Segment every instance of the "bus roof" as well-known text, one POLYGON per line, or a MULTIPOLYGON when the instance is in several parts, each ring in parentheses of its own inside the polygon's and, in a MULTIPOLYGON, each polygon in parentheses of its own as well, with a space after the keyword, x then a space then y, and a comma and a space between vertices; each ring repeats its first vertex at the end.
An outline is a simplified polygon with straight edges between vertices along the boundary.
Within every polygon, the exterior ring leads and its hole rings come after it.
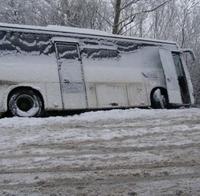
POLYGON ((136 40, 140 41, 151 42, 167 44, 171 44, 176 45, 176 42, 169 41, 163 40, 150 39, 133 37, 127 36, 117 35, 102 31, 98 30, 88 29, 82 28, 78 28, 62 26, 55 25, 41 26, 23 25, 19 24, 1 23, 0 24, 0 28, 9 29, 21 30, 23 31, 28 30, 41 31, 57 33, 72 33, 82 35, 86 35, 97 36, 114 38, 123 39, 136 40))

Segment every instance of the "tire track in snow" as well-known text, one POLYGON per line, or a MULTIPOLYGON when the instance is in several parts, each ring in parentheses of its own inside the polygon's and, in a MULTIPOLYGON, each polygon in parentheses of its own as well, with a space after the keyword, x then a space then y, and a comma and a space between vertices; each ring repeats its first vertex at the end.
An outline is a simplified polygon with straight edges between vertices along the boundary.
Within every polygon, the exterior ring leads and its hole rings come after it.
MULTIPOLYGON (((16 195, 48 195, 53 194, 68 195, 132 195, 136 194, 143 195, 197 195, 199 190, 200 178, 200 168, 199 164, 200 160, 200 110, 192 110, 168 111, 155 111, 135 110, 142 116, 138 118, 134 110, 127 112, 135 117, 123 117, 126 111, 122 111, 122 120, 120 120, 121 111, 117 120, 112 118, 113 113, 110 118, 104 119, 100 116, 99 120, 94 118, 90 123, 85 117, 79 121, 79 117, 70 117, 72 121, 67 120, 64 118, 56 118, 54 123, 52 119, 37 119, 20 124, 16 119, 9 119, 10 124, 6 125, 6 119, 0 129, 1 133, 0 144, 0 193, 16 195), (36 122, 40 122, 39 126, 36 122)), ((105 116, 110 113, 105 112, 105 116)))

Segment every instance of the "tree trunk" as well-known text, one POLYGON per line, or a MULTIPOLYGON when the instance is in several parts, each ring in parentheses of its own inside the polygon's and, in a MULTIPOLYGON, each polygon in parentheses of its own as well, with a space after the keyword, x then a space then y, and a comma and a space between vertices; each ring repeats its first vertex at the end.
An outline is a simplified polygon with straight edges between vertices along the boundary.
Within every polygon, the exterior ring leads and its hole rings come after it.
POLYGON ((121 0, 116 0, 115 3, 115 13, 114 20, 113 29, 112 33, 114 34, 118 34, 119 32, 119 23, 121 12, 121 0))
POLYGON ((158 39, 158 16, 159 18, 158 13, 156 10, 155 14, 154 18, 155 16, 155 20, 154 23, 155 21, 154 30, 154 39, 158 39))

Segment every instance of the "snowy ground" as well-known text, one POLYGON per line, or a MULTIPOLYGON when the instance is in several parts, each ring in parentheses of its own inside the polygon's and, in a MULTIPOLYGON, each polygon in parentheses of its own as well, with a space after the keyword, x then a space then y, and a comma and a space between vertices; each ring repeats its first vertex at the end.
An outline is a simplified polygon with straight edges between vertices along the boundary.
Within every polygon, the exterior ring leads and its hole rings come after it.
POLYGON ((69 117, 53 117, 40 119, 6 118, 0 120, 0 195, 12 196, 17 195, 45 196, 48 195, 54 196, 77 195, 127 195, 131 196, 138 195, 152 196, 157 195, 200 195, 200 109, 170 110, 148 110, 132 109, 130 110, 120 110, 93 112, 83 114, 69 117))

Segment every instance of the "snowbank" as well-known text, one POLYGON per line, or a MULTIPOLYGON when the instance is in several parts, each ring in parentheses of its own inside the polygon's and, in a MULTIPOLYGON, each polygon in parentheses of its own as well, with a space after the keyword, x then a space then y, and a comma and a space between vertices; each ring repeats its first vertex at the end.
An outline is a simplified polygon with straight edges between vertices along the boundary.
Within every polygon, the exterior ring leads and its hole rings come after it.
POLYGON ((165 110, 137 109, 119 110, 119 109, 107 111, 86 112, 79 115, 61 117, 37 118, 20 118, 16 117, 12 118, 6 118, 0 119, 0 128, 3 127, 17 127, 15 126, 21 127, 26 126, 43 125, 47 124, 50 125, 56 123, 70 123, 83 122, 90 123, 100 121, 119 120, 117 121, 129 120, 127 119, 135 120, 143 118, 145 119, 149 118, 154 119, 159 117, 160 118, 166 118, 168 117, 173 118, 171 117, 177 118, 180 116, 190 117, 193 115, 200 115, 200 109, 194 108, 190 109, 185 109, 169 110, 165 110))

